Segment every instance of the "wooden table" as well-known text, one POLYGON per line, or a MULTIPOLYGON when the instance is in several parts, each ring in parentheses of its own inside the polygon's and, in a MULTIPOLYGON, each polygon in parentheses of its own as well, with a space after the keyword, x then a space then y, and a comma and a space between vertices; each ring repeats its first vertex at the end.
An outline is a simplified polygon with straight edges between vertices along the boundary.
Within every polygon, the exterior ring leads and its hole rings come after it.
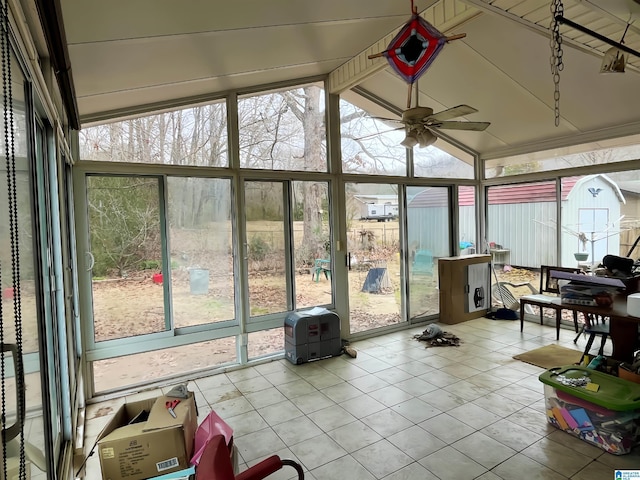
POLYGON ((638 344, 638 327, 640 323, 640 317, 635 317, 627 315, 627 300, 625 295, 619 295, 614 298, 614 302, 611 308, 605 308, 601 307, 569 304, 561 302, 562 309, 588 314, 600 315, 609 318, 610 337, 612 341, 613 347, 612 358, 624 362, 632 362, 634 351, 640 348, 638 344))

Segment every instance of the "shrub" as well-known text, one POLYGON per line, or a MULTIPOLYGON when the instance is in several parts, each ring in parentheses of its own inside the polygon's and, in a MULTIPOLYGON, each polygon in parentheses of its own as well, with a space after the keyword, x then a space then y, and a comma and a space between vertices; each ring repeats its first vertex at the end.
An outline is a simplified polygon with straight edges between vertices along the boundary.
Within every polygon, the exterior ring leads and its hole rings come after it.
POLYGON ((272 248, 260 235, 256 235, 251 238, 249 245, 249 259, 256 261, 261 261, 265 259, 267 255, 271 252, 272 248))

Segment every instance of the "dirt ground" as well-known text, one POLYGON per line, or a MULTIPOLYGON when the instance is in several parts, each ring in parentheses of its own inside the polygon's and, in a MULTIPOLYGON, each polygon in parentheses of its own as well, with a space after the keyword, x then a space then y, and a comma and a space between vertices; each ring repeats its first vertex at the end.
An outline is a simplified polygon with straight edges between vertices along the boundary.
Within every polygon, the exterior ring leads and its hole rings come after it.
MULTIPOLYGON (((105 340, 165 331, 162 285, 153 283, 152 272, 146 272, 134 278, 94 282, 94 297, 96 340, 105 340)), ((94 362, 94 379, 97 391, 104 391, 127 386, 134 383, 166 377, 181 371, 203 369, 236 360, 235 336, 222 339, 98 362, 94 362)), ((232 319, 234 314, 231 279, 212 279, 206 295, 191 295, 188 278, 178 275, 173 278, 172 290, 176 328, 232 319)), ((390 265, 389 289, 375 294, 360 291, 368 271, 350 271, 351 331, 356 332, 400 322, 400 306, 398 290, 400 278, 390 265)), ((322 276, 316 283, 309 272, 302 270, 296 276, 296 296, 299 309, 331 302, 330 281, 322 276)), ((249 334, 249 358, 282 350, 284 342, 283 330, 279 329, 249 334)), ((260 304, 266 308, 273 304, 273 311, 282 311, 279 305, 283 292, 280 283, 262 277, 257 290, 260 304)), ((537 273, 522 269, 498 269, 497 274, 500 281, 538 285, 537 273)), ((431 310, 419 313, 437 313, 437 289, 429 287, 421 296, 431 310)), ((412 314, 417 314, 421 306, 412 306, 412 314)), ((430 281, 434 288, 438 280, 431 277, 430 281)), ((528 293, 528 288, 524 287, 518 294, 528 293)))
MULTIPOLYGON (((109 340, 165 331, 162 284, 154 284, 152 271, 131 279, 94 281, 95 336, 97 341, 109 340)), ((105 391, 143 381, 164 377, 179 371, 209 367, 236 360, 235 336, 223 339, 108 360, 94 362, 94 379, 97 391, 105 391)), ((191 295, 189 281, 179 277, 173 279, 172 291, 176 328, 234 319, 231 279, 212 281, 206 295, 191 295)), ((356 332, 398 322, 400 318, 398 298, 393 288, 377 294, 359 292, 367 272, 352 272, 352 295, 357 305, 352 311, 351 320, 356 332)), ((303 271, 296 275, 296 296, 298 309, 331 303, 331 282, 322 275, 316 283, 309 272, 303 271)), ((259 279, 259 288, 255 278, 251 281, 253 298, 264 310, 257 313, 266 313, 285 310, 281 307, 282 283, 264 276, 259 279)), ((282 350, 284 343, 283 328, 249 334, 249 357, 253 358, 266 354, 282 350)))

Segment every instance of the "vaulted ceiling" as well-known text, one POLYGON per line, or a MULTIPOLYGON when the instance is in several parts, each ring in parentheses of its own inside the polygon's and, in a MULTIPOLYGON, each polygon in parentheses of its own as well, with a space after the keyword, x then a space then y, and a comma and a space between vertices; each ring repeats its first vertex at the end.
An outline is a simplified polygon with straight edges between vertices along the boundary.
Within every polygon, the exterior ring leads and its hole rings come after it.
MULTIPOLYGON (((231 91, 250 91, 262 85, 274 85, 296 79, 328 78, 331 93, 351 94, 351 89, 388 105, 398 115, 407 105, 407 85, 382 58, 370 60, 368 55, 382 51, 410 16, 410 0, 325 0, 313 2, 289 0, 245 0, 241 2, 188 0, 60 0, 61 32, 64 38, 80 123, 87 124, 213 98, 231 91)), ((618 43, 623 37, 626 47, 640 50, 640 4, 635 0, 413 0, 421 15, 447 36, 465 33, 465 38, 449 42, 418 83, 418 102, 437 111, 465 103, 480 110, 465 119, 492 122, 485 132, 451 131, 449 139, 479 154, 485 161, 556 148, 566 152, 605 147, 614 144, 640 143, 635 136, 640 134, 640 59, 631 55, 624 74, 599 74, 604 52, 612 46, 585 31, 561 24, 564 69, 559 74, 559 126, 555 125, 554 85, 550 64, 551 3, 563 3, 565 18, 618 43)))

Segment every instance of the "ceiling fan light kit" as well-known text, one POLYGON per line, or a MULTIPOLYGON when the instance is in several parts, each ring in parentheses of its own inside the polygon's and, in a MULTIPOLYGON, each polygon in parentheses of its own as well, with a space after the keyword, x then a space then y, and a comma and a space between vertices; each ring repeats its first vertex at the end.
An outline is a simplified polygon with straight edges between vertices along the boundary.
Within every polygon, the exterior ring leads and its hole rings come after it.
POLYGON ((435 143, 438 137, 431 132, 428 128, 421 128, 418 127, 409 129, 406 134, 405 138, 400 144, 405 147, 410 149, 416 146, 421 148, 425 148, 435 143))
POLYGON ((435 135, 428 129, 424 129, 424 130, 417 132, 418 144, 420 148, 424 148, 431 145, 439 138, 435 135))
POLYGON ((417 135, 416 135, 415 131, 408 131, 404 139, 400 144, 406 148, 410 149, 417 145, 418 143, 417 135))

